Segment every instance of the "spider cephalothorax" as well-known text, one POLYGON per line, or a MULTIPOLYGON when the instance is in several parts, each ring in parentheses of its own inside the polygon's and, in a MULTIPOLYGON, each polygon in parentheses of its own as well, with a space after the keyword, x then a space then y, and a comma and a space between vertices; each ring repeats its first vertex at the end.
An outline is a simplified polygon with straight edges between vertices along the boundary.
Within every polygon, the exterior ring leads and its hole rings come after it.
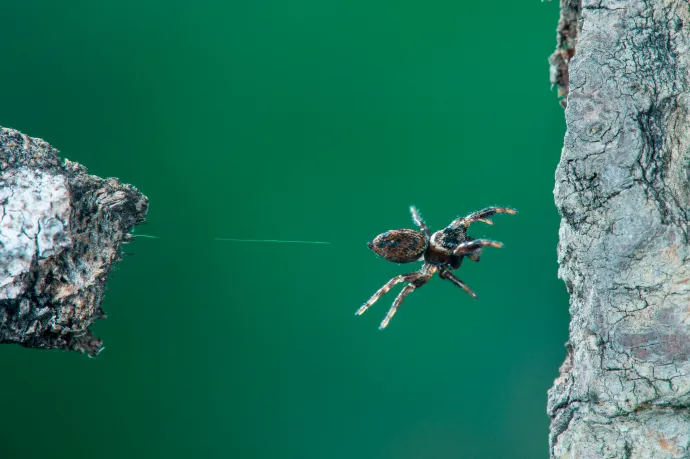
POLYGON ((450 271, 459 268, 465 256, 473 261, 479 261, 483 246, 503 247, 502 243, 484 239, 474 239, 467 235, 467 230, 471 223, 478 221, 488 224, 492 224, 488 217, 498 213, 516 214, 516 210, 510 208, 490 207, 470 214, 465 217, 458 218, 445 228, 432 234, 421 218, 415 207, 410 207, 413 221, 421 231, 406 229, 391 230, 378 235, 375 239, 368 243, 368 247, 384 259, 398 263, 406 263, 424 260, 422 267, 416 272, 400 275, 392 279, 374 294, 355 314, 360 315, 364 312, 395 285, 404 281, 408 283, 398 295, 379 328, 382 329, 386 327, 405 297, 412 291, 428 282, 437 271, 440 277, 453 283, 476 299, 476 294, 450 271))

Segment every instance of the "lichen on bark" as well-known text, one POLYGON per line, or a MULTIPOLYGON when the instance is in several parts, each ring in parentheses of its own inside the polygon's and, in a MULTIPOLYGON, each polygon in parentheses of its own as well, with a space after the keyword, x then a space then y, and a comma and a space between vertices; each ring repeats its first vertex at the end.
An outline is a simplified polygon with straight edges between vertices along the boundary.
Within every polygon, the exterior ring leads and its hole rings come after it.
POLYGON ((570 331, 566 359, 548 396, 548 412, 551 417, 550 448, 552 458, 663 458, 690 457, 690 244, 689 236, 690 174, 690 12, 687 0, 582 0, 576 53, 568 65, 569 85, 565 114, 567 127, 561 159, 556 172, 555 200, 562 218, 558 251, 559 273, 570 294, 570 331))
POLYGON ((109 271, 114 263, 121 259, 121 245, 132 240, 131 228, 144 221, 148 208, 148 199, 133 186, 121 184, 116 178, 103 179, 89 174, 83 166, 65 159, 62 163, 57 151, 43 140, 29 137, 15 130, 0 127, 0 343, 14 343, 33 348, 74 350, 96 355, 102 348, 102 341, 91 334, 89 327, 96 320, 105 317, 101 304, 109 271))

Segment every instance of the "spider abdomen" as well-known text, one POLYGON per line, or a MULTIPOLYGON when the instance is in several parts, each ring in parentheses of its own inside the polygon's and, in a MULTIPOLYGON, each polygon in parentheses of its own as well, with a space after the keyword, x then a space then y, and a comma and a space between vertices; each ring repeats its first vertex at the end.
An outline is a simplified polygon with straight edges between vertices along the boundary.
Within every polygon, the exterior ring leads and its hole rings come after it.
POLYGON ((427 249, 427 242, 425 236, 420 232, 408 229, 389 230, 379 235, 373 240, 367 244, 370 249, 386 260, 398 263, 407 263, 417 261, 427 249))

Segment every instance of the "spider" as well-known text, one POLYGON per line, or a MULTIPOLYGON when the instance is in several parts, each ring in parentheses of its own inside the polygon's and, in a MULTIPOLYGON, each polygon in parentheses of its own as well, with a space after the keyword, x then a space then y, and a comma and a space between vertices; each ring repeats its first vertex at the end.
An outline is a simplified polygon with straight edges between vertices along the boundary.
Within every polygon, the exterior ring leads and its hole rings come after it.
POLYGON ((418 271, 397 276, 390 280, 382 287, 363 305, 357 310, 356 315, 362 314, 394 286, 401 282, 408 282, 395 299, 392 306, 379 327, 380 331, 386 327, 404 299, 409 293, 427 283, 437 271, 441 278, 450 281, 476 299, 476 294, 461 280, 450 271, 458 269, 465 256, 475 262, 479 261, 483 247, 503 247, 502 243, 484 239, 474 239, 465 233, 472 222, 494 223, 487 218, 497 213, 516 214, 516 209, 500 207, 489 207, 454 220, 445 228, 432 234, 415 207, 411 205, 410 210, 414 223, 422 232, 409 229, 401 229, 386 231, 367 244, 370 249, 386 260, 401 264, 416 261, 425 261, 418 271))

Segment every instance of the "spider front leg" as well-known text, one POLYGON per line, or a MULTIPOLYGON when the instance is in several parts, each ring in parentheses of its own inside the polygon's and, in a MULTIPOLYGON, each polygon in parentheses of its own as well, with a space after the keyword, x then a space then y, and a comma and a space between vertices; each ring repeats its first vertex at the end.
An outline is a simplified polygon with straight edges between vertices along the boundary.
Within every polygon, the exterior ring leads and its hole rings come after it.
POLYGON ((477 298, 477 295, 463 282, 458 278, 451 272, 448 270, 444 269, 439 272, 439 276, 443 279, 447 280, 451 282, 462 289, 472 297, 475 299, 477 298))
POLYGON ((488 246, 499 248, 503 248, 503 244, 500 242, 483 239, 477 239, 462 243, 458 245, 453 249, 452 254, 455 255, 462 255, 467 252, 471 252, 475 251, 480 248, 488 246))
POLYGON ((454 220, 449 226, 452 228, 457 228, 461 226, 467 228, 475 221, 480 221, 489 224, 493 224, 492 220, 488 220, 488 217, 492 216, 498 213, 516 214, 517 210, 511 208, 495 207, 489 207, 472 213, 464 217, 454 220))

